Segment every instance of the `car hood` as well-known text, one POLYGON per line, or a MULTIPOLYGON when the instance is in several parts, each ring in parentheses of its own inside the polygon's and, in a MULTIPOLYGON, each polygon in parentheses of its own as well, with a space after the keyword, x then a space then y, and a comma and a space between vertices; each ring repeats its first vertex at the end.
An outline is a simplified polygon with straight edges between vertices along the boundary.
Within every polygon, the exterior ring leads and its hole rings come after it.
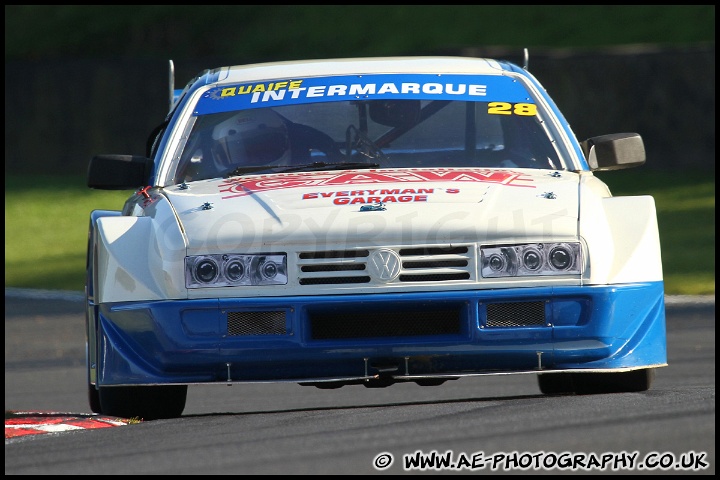
POLYGON ((301 248, 314 246, 333 247, 380 245, 428 245, 466 242, 567 241, 578 239, 578 175, 573 172, 524 169, 454 169, 383 169, 258 175, 201 181, 165 188, 165 194, 174 208, 188 243, 188 254, 269 250, 276 250, 278 245, 301 248))

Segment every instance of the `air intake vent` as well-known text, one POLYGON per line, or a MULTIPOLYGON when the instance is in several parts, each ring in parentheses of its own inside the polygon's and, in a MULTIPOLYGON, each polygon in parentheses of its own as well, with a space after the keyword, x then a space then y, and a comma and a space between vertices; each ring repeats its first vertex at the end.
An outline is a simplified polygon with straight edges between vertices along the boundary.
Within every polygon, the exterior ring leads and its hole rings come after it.
POLYGON ((541 301, 533 302, 516 302, 489 304, 487 306, 487 327, 513 327, 536 326, 542 326, 546 325, 545 309, 545 302, 541 301))
POLYGON ((338 311, 326 312, 311 312, 310 321, 312 339, 339 339, 385 337, 399 337, 429 335, 446 335, 459 334, 461 322, 460 307, 437 310, 413 310, 409 308, 398 310, 363 312, 338 311))
POLYGON ((286 311, 247 311, 245 312, 228 312, 227 317, 228 336, 261 335, 283 335, 287 333, 286 328, 286 311))

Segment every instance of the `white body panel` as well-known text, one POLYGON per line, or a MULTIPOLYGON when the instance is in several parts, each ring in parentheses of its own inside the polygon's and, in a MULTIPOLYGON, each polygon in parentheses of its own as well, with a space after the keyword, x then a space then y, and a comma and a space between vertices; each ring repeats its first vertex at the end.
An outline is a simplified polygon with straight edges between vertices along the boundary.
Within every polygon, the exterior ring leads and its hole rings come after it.
POLYGON ((589 273, 588 284, 617 284, 663 280, 661 253, 654 197, 648 196, 624 197, 597 197, 590 189, 583 186, 581 196, 580 236, 587 243, 589 255, 589 273))
POLYGON ((421 72, 443 74, 463 73, 468 74, 502 74, 502 70, 497 61, 490 59, 485 59, 454 57, 418 57, 409 57, 358 58, 350 59, 322 59, 307 61, 294 61, 276 62, 229 67, 221 70, 220 81, 224 83, 264 81, 276 78, 293 78, 311 76, 344 75, 376 73, 414 73, 421 72))
POLYGON ((314 174, 265 176, 250 186, 222 187, 223 180, 194 183, 187 191, 170 186, 165 192, 174 205, 188 238, 188 254, 273 250, 285 246, 315 247, 321 245, 346 248, 369 245, 454 243, 461 242, 492 242, 550 238, 564 241, 577 240, 577 175, 568 172, 556 179, 546 171, 529 170, 503 171, 474 170, 479 174, 470 178, 463 169, 456 169, 457 174, 442 173, 454 180, 441 182, 426 180, 438 171, 418 169, 414 170, 379 170, 375 172, 318 172, 314 174), (387 210, 380 212, 361 211, 361 206, 371 204, 383 199, 387 210), (212 209, 203 211, 200 207, 206 202, 212 203, 212 209), (551 190, 557 198, 549 199, 542 196, 551 190), (490 181, 491 176, 502 179, 503 183, 490 181), (488 175, 488 181, 482 181, 481 175, 488 175))
POLYGON ((186 298, 187 294, 184 283, 184 261, 186 246, 173 213, 166 201, 156 201, 146 211, 154 216, 131 217, 127 216, 99 218, 96 227, 97 271, 96 302, 101 303, 134 300, 153 300, 186 298))

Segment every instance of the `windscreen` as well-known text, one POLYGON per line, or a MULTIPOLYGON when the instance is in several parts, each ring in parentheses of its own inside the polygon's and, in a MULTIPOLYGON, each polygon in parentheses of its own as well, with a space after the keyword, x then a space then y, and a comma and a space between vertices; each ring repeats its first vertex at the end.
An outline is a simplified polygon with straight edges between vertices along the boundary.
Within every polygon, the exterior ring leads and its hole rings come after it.
POLYGON ((175 183, 240 174, 308 168, 326 164, 370 165, 374 168, 441 168, 462 167, 563 169, 538 107, 521 83, 506 76, 448 75, 376 75, 368 76, 321 77, 302 80, 246 84, 218 87, 205 93, 194 109, 193 126, 178 162, 174 177, 175 183))

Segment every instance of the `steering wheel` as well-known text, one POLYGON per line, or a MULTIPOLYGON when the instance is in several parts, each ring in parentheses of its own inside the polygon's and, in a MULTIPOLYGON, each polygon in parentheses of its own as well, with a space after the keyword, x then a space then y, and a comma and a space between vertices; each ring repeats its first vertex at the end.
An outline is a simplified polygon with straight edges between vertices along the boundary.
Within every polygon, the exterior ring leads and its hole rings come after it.
POLYGON ((386 160, 387 158, 385 154, 377 144, 365 133, 353 125, 349 125, 346 131, 346 153, 349 158, 353 149, 357 151, 358 154, 373 160, 379 159, 382 160, 386 160))

